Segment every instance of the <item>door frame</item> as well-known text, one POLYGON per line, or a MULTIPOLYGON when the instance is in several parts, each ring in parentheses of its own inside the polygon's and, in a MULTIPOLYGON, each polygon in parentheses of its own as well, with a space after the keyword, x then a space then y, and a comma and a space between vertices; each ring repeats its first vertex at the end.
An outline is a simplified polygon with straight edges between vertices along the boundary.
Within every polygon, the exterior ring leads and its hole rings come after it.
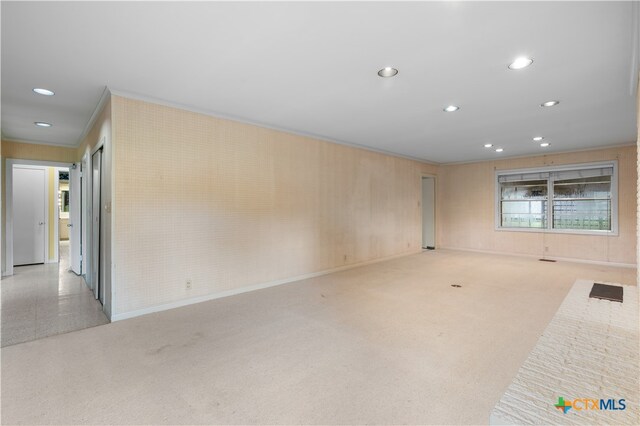
POLYGON ((89 287, 88 275, 91 271, 90 260, 90 250, 89 246, 90 242, 90 237, 88 231, 90 222, 88 201, 90 192, 89 187, 91 181, 88 171, 91 157, 89 152, 86 152, 79 163, 81 166, 81 189, 80 187, 81 197, 80 213, 81 219, 81 255, 82 261, 81 274, 84 278, 85 283, 89 287))
POLYGON ((95 298, 104 306, 106 293, 105 289, 104 256, 105 252, 104 229, 104 220, 102 212, 103 190, 102 186, 103 180, 103 156, 104 150, 99 147, 92 151, 90 159, 91 163, 91 240, 90 253, 92 287, 94 291, 95 298), (96 185, 94 178, 95 157, 98 153, 98 159, 99 181, 97 185, 99 197, 96 204, 94 189, 96 185), (94 218, 97 212, 98 218, 98 222, 97 229, 94 218), (95 259, 97 266, 95 271, 93 263, 95 259), (93 252, 97 245, 97 253, 93 252), (97 241, 94 240, 97 231, 97 241))
MULTIPOLYGON (((59 262, 60 260, 59 252, 60 232, 59 228, 60 218, 60 211, 59 206, 54 211, 54 235, 56 243, 54 246, 54 256, 56 260, 51 263, 59 262)), ((59 183, 59 175, 61 167, 56 167, 54 175, 54 195, 54 204, 57 197, 55 196, 60 194, 59 183)))
POLYGON ((424 203, 422 198, 423 192, 423 178, 432 178, 434 186, 433 196, 434 208, 433 206, 434 214, 433 224, 434 232, 434 247, 438 247, 438 234, 437 219, 438 192, 437 185, 438 179, 437 174, 421 173, 420 178, 420 205, 421 209, 420 213, 421 217, 421 243, 420 245, 423 251, 426 250, 422 245, 424 236, 424 225, 423 221, 424 217, 424 203))
MULTIPOLYGON (((80 247, 79 255, 80 257, 80 273, 75 275, 82 276, 83 272, 82 252, 83 248, 82 237, 82 230, 84 225, 82 219, 82 166, 80 161, 72 164, 67 170, 69 177, 69 197, 71 197, 71 170, 76 170, 79 175, 79 182, 80 188, 78 189, 79 199, 79 224, 80 234, 77 243, 80 247)), ((71 221, 71 208, 69 208, 68 222, 72 224, 72 227, 68 229, 69 235, 69 242, 71 241, 71 237, 72 229, 76 227, 76 223, 71 221)), ((73 255, 71 251, 71 245, 69 244, 69 270, 75 274, 73 267, 73 255)), ((56 176, 59 180, 60 167, 56 176)))
MULTIPOLYGON (((101 197, 104 197, 104 157, 106 141, 106 137, 102 136, 95 145, 91 149, 87 149, 83 155, 81 162, 83 163, 83 181, 87 193, 82 195, 81 214, 87 226, 83 226, 83 231, 86 244, 83 249, 86 254, 86 260, 83 256, 83 272, 85 283, 93 292, 96 283, 92 282, 93 272, 92 262, 93 254, 93 171, 93 157, 96 152, 102 150, 101 167, 101 182, 100 187, 101 197)), ((106 233, 102 205, 100 205, 100 227, 98 231, 100 236, 98 255, 99 275, 98 279, 102 284, 104 288, 104 295, 103 310, 110 319, 111 313, 111 305, 113 298, 113 291, 110 282, 107 288, 105 268, 107 267, 104 256, 106 252, 106 233)), ((94 294, 98 301, 100 288, 98 287, 94 294)))
MULTIPOLYGON (((13 170, 14 166, 22 166, 51 167, 55 168, 62 167, 71 167, 71 163, 44 161, 17 159, 12 158, 6 159, 5 178, 5 221, 5 270, 1 276, 10 276, 14 274, 13 255, 13 170)), ((48 173, 45 173, 45 207, 48 213, 49 206, 48 173)), ((48 231, 45 234, 45 263, 47 263, 49 258, 49 240, 48 231)), ((54 226, 54 231, 58 228, 54 226)), ((58 238, 57 234, 53 237, 58 238)))

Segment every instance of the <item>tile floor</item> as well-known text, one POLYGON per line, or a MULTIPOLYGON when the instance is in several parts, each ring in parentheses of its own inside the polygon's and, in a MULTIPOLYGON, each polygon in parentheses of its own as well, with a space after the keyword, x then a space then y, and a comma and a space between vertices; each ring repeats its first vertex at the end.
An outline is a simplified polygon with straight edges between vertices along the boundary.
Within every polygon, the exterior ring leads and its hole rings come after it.
POLYGON ((96 300, 82 278, 69 271, 68 250, 68 242, 60 242, 60 263, 14 267, 14 276, 4 278, 0 281, 1 297, 1 346, 3 347, 54 335, 105 324, 109 322, 102 310, 101 304, 96 300))

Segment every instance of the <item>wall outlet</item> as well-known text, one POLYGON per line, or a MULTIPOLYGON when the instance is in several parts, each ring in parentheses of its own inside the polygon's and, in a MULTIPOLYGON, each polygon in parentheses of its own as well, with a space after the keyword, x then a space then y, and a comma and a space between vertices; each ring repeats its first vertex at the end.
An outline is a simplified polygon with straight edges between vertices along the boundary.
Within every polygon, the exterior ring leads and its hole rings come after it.
POLYGON ((549 251, 549 247, 547 246, 545 246, 544 249, 545 252, 548 252, 549 251))
POLYGON ((185 287, 188 291, 189 290, 192 288, 192 281, 193 280, 189 279, 186 282, 185 287))

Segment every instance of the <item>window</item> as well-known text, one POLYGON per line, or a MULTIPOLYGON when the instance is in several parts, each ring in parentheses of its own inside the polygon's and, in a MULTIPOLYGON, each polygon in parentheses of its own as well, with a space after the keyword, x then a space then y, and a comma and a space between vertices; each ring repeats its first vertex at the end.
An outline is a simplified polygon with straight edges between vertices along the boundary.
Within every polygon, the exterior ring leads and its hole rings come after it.
POLYGON ((616 202, 616 163, 600 163, 580 166, 567 166, 552 168, 504 171, 497 172, 497 210, 496 225, 498 229, 505 229, 556 232, 617 233, 616 202))

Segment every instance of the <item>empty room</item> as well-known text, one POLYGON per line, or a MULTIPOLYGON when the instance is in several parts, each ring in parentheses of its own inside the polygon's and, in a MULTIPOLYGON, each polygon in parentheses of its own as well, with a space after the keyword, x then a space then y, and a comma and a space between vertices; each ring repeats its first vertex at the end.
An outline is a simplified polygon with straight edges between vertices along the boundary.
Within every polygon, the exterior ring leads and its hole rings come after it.
POLYGON ((33 2, 1 1, 1 141, 0 420, 2 424, 474 424, 640 424, 640 359, 638 278, 640 2, 33 2))

